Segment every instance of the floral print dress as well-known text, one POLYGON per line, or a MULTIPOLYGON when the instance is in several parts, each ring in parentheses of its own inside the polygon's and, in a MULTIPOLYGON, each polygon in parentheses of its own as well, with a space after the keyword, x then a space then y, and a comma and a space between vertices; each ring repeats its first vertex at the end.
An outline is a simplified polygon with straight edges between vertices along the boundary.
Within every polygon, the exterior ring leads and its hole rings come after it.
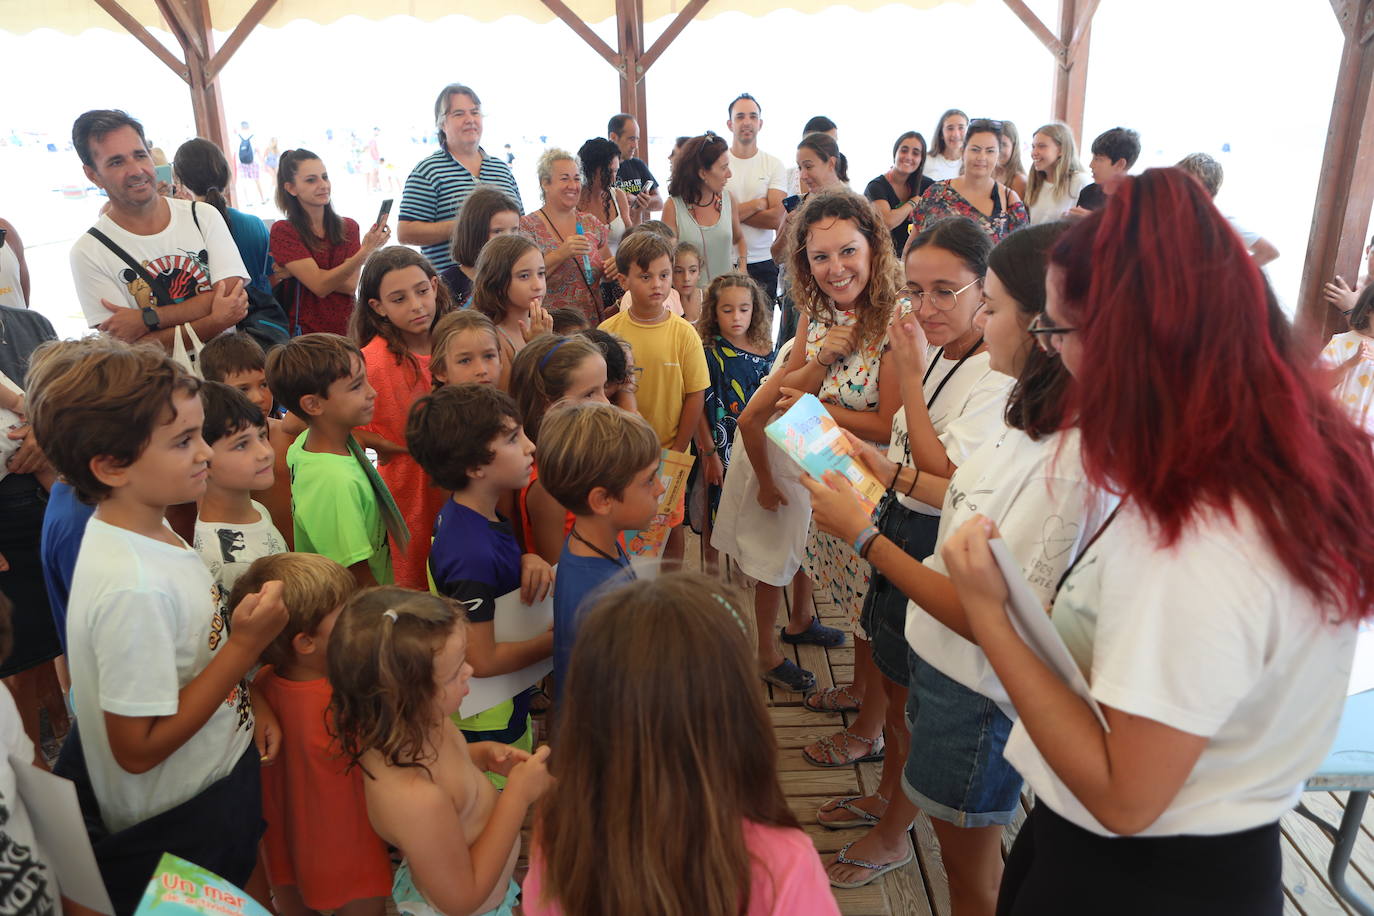
POLYGON ((1030 220, 1029 212, 1023 201, 1019 200, 1009 206, 1004 203, 1005 186, 998 184, 994 191, 994 215, 990 216, 982 212, 953 187, 950 180, 936 181, 922 195, 911 220, 913 236, 944 218, 952 216, 961 216, 973 219, 995 244, 1013 232, 1028 225, 1030 220))
MULTIPOLYGON (((845 613, 856 638, 866 639, 858 620, 869 584, 870 564, 858 556, 849 543, 819 530, 812 520, 806 551, 805 569, 815 586, 829 594, 835 605, 845 613)), ((887 348, 886 333, 881 337, 834 363, 823 381, 818 396, 822 402, 857 411, 877 411, 879 401, 878 379, 881 359, 887 348)), ((829 326, 813 320, 808 326, 807 359, 816 359, 829 326)), ((857 321, 857 312, 837 312, 837 326, 851 326, 857 321)))

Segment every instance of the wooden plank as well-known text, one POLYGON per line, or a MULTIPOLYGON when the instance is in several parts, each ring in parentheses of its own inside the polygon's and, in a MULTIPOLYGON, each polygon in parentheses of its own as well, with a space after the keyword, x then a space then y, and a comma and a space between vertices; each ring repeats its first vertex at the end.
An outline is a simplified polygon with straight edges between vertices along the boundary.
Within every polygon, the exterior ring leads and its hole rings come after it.
POLYGON ((947 877, 941 856, 938 840, 935 835, 933 825, 929 817, 923 812, 919 812, 911 832, 933 912, 942 916, 949 916, 951 910, 947 877))
POLYGON ((189 68, 159 41, 115 0, 95 0, 95 2, 122 26, 130 34, 142 44, 184 81, 190 82, 189 68))
MULTIPOLYGON (((1312 822, 1296 812, 1290 812, 1281 819, 1281 828, 1292 841, 1304 859, 1327 888, 1331 889, 1333 897, 1337 896, 1328 879, 1329 862, 1333 847, 1332 840, 1312 822)), ((1348 868, 1346 873, 1348 885, 1355 894, 1366 900, 1374 900, 1374 889, 1357 869, 1348 868)))
POLYGON ((890 910, 880 881, 860 888, 848 889, 832 888, 832 892, 844 916, 896 916, 897 911, 890 910))
POLYGON ((1348 913, 1347 909, 1338 901, 1325 882, 1324 878, 1318 875, 1303 857, 1299 849, 1285 829, 1282 833, 1280 847, 1282 862, 1282 880, 1300 910, 1308 916, 1332 916, 1348 913))
MULTIPOLYGON (((1362 831, 1355 844, 1346 877, 1352 888, 1366 887, 1365 898, 1374 903, 1374 887, 1370 884, 1374 876, 1374 845, 1362 831)), ((1301 801, 1315 814, 1322 817, 1333 825, 1339 827, 1344 810, 1329 792, 1306 792, 1301 801)), ((1322 831, 1299 814, 1294 812, 1285 816, 1285 825, 1290 818, 1296 821, 1302 821, 1317 834, 1312 846, 1319 872, 1325 875, 1328 869, 1330 857, 1333 850, 1333 841, 1322 831)))
POLYGON ((276 4, 278 0, 256 0, 253 6, 248 10, 221 47, 216 51, 206 67, 207 78, 214 80, 253 30, 276 4))
POLYGON ((1076 21, 1073 28, 1072 35, 1067 44, 1066 55, 1067 59, 1072 62, 1078 57, 1080 47, 1087 38, 1089 30, 1100 0, 1078 0, 1082 5, 1077 7, 1075 11, 1076 21))
POLYGON ((844 727, 844 721, 839 713, 831 712, 819 712, 808 709, 802 705, 795 707, 771 707, 769 713, 774 726, 828 727, 837 730, 844 727))
POLYGON ((1097 0, 1060 0, 1060 33, 1065 49, 1054 72, 1053 86, 1054 116, 1069 125, 1080 146, 1084 145, 1082 131, 1086 92, 1090 40, 1091 13, 1095 11, 1097 0), (1090 15, 1084 17, 1084 10, 1090 15))
POLYGON ((1062 58, 1065 53, 1066 49, 1063 43, 1026 4, 1023 0, 1003 0, 1011 10, 1042 43, 1050 52, 1058 58, 1062 58))
POLYGON ((846 767, 830 770, 811 768, 804 772, 783 772, 778 775, 785 795, 818 795, 828 797, 859 794, 859 789, 853 768, 846 767))
POLYGON ((775 735, 779 748, 785 751, 797 750, 813 743, 823 737, 834 735, 836 731, 835 727, 822 724, 812 726, 795 726, 775 727, 775 735))
POLYGON ((192 55, 203 62, 208 56, 203 35, 199 34, 190 12, 181 0, 154 0, 156 6, 173 34, 186 52, 189 60, 192 55))

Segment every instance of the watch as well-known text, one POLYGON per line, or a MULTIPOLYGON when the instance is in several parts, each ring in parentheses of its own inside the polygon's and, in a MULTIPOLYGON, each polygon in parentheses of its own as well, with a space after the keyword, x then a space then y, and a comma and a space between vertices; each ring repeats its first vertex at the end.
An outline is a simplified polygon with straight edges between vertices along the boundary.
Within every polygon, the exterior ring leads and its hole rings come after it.
POLYGON ((149 331, 155 331, 160 329, 160 320, 156 308, 149 306, 141 308, 142 317, 146 326, 149 331))

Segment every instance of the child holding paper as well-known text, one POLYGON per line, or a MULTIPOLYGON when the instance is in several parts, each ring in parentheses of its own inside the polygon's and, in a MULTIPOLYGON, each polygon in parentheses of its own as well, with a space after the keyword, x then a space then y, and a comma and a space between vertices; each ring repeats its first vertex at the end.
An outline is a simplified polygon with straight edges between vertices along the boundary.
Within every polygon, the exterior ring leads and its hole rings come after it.
MULTIPOLYGON (((684 452, 692 440, 704 408, 705 394, 710 378, 701 339, 693 327, 666 307, 665 302, 672 287, 674 243, 654 232, 641 232, 625 237, 616 253, 617 266, 632 302, 629 309, 604 321, 601 328, 624 339, 630 346, 642 371, 636 395, 639 411, 654 430, 662 447, 684 452)), ((680 503, 669 519, 671 530, 663 555, 667 561, 681 561, 685 542, 680 526, 685 516, 685 501, 680 503)))
MULTIPOLYGON (((513 673, 552 655, 553 632, 520 642, 497 643, 493 632, 496 599, 518 589, 527 605, 545 599, 553 582, 553 570, 537 553, 520 551, 510 521, 497 512, 498 502, 529 480, 535 448, 523 431, 514 401, 494 386, 472 383, 446 386, 418 399, 411 409, 405 436, 411 454, 437 486, 454 493, 439 512, 429 553, 429 569, 436 591, 463 604, 469 624, 467 657, 477 678, 513 673)), ((529 723, 530 690, 458 723, 468 741, 492 740, 529 750, 532 744, 529 723)))

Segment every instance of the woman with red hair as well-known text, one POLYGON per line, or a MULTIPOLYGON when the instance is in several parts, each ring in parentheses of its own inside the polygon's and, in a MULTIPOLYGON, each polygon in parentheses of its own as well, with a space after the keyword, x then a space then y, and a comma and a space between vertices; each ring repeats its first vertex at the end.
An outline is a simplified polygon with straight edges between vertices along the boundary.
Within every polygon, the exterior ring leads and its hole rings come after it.
POLYGON ((1125 182, 1104 209, 1078 224, 1055 246, 1047 279, 1047 305, 1035 333, 1075 377, 1074 396, 1085 473, 1092 483, 1119 494, 1122 502, 1060 581, 1051 615, 1110 727, 1015 635, 1003 607, 1008 592, 986 542, 997 533, 986 518, 975 517, 947 542, 943 552, 974 633, 1020 715, 1004 751, 1038 799, 1005 865, 998 915, 1101 913, 1106 899, 1116 914, 1280 914, 1283 909, 1279 823, 1331 745, 1343 704, 1358 620, 1370 614, 1374 579, 1374 450, 1289 345, 1287 328, 1243 245, 1199 184, 1177 169, 1156 169, 1125 182))

